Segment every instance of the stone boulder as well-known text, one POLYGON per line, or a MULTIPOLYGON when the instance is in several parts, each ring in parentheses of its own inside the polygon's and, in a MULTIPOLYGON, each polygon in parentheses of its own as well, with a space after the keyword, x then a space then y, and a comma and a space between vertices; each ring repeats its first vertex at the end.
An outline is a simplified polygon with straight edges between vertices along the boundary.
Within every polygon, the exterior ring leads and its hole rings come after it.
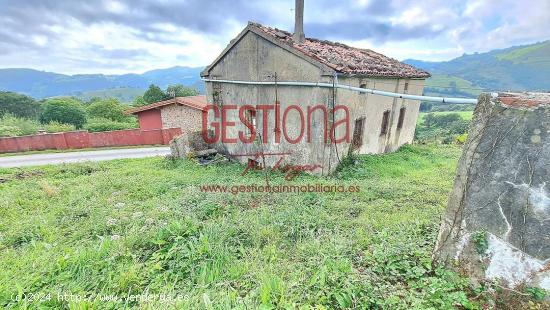
POLYGON ((201 131, 196 131, 192 132, 187 132, 173 139, 170 143, 171 155, 176 158, 181 158, 186 157, 190 154, 195 154, 209 150, 215 147, 214 145, 210 145, 205 142, 201 131))
POLYGON ((519 285, 536 286, 550 291, 550 93, 503 93, 496 95, 484 94, 480 96, 470 131, 459 162, 455 182, 441 226, 434 254, 435 260, 466 273, 476 281, 494 280, 505 286, 512 288, 519 285))

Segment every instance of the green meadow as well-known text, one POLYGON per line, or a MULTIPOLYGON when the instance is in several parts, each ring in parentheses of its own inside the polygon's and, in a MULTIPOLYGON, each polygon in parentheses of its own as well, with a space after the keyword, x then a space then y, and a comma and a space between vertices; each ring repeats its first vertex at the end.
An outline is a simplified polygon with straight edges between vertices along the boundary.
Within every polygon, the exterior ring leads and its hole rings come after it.
MULTIPOLYGON (((288 182, 280 172, 268 174, 270 184, 313 184, 357 186, 360 192, 346 193, 202 193, 198 185, 210 184, 231 185, 264 184, 266 175, 258 171, 241 176, 244 166, 234 163, 201 166, 189 159, 178 160, 154 158, 0 170, 0 308, 11 309, 336 309, 486 309, 492 305, 506 310, 508 295, 485 286, 469 284, 469 280, 451 271, 432 265, 431 253, 461 150, 455 145, 405 146, 394 154, 346 158, 337 173, 330 177, 300 175, 288 182)), ((523 305, 543 306, 518 295, 509 297, 523 305)))

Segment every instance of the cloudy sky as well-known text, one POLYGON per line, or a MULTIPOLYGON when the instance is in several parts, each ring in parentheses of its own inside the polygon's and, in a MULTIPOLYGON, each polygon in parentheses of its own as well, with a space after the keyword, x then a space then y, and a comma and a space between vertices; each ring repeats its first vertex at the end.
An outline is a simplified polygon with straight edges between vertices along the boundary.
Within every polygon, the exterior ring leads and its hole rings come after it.
MULTIPOLYGON (((116 0, 0 0, 0 67, 23 67, 63 73, 138 73, 153 69, 175 66, 203 66, 209 64, 249 20, 291 31, 293 27, 294 0, 116 0)), ((427 60, 446 60, 468 53, 478 52, 550 39, 550 0, 415 0, 305 0, 305 31, 307 36, 343 42, 353 46, 369 48, 400 60, 411 58, 427 60)))

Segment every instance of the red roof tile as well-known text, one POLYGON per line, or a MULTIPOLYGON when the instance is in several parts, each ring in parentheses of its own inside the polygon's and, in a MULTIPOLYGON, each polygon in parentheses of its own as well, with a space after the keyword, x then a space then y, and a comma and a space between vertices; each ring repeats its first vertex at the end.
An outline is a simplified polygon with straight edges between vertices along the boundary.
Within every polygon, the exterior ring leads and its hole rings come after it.
POLYGON ((427 78, 431 75, 427 72, 385 56, 368 49, 361 49, 348 46, 340 43, 310 38, 306 38, 305 43, 297 43, 292 40, 292 34, 288 32, 274 28, 268 27, 255 23, 248 24, 279 41, 292 47, 307 56, 333 69, 338 72, 346 74, 352 74, 379 77, 427 78))
POLYGON ((130 109, 125 112, 127 114, 136 114, 148 110, 160 108, 167 105, 176 104, 184 105, 196 109, 201 110, 205 110, 207 104, 206 96, 202 95, 197 96, 177 97, 162 101, 143 106, 130 109))

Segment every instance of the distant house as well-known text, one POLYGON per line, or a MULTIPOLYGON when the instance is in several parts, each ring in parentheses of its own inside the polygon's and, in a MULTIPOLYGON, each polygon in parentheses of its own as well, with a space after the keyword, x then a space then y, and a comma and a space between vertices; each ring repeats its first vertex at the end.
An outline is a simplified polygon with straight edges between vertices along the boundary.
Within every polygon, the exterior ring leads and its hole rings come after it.
POLYGON ((138 117, 140 129, 145 130, 149 129, 172 128, 181 128, 183 132, 198 131, 202 129, 202 114, 207 104, 205 95, 198 95, 200 96, 178 97, 131 109, 126 112, 128 114, 133 114, 138 117))
MULTIPOLYGON (((322 174, 331 173, 346 153, 353 152, 361 154, 390 152, 413 140, 420 105, 419 101, 368 94, 352 90, 316 86, 315 83, 340 84, 391 92, 423 95, 424 80, 429 77, 429 73, 370 50, 355 48, 339 43, 304 37, 303 32, 292 34, 285 31, 250 22, 247 26, 201 74, 206 81, 206 93, 209 104, 221 107, 225 105, 253 105, 276 104, 284 111, 297 105, 303 112, 309 107, 321 104, 329 109, 335 105, 345 105, 349 111, 349 127, 347 131, 351 136, 348 142, 339 144, 328 142, 323 137, 325 124, 317 118, 312 121, 310 133, 311 141, 305 139, 292 143, 284 139, 278 144, 273 137, 281 131, 273 122, 275 111, 266 111, 269 120, 264 126, 269 129, 263 133, 268 135, 268 143, 223 143, 221 148, 229 154, 286 153, 285 162, 296 165, 322 164, 322 174), (274 81, 296 82, 296 85, 273 85, 274 81)), ((286 117, 288 136, 294 138, 304 132, 302 125, 305 121, 294 108, 286 117)), ((233 120, 239 125, 227 128, 226 136, 235 137, 248 130, 236 115, 233 120)), ((264 112, 258 111, 246 116, 262 134, 264 112)), ((271 157, 264 160, 267 166, 277 165, 280 158, 271 157)), ((254 156, 239 156, 239 160, 244 162, 259 161, 254 156)), ((336 138, 343 135, 345 128, 340 126, 335 133, 336 138)), ((208 112, 209 123, 217 119, 212 112, 208 112)), ((303 21, 297 19, 297 29, 302 29, 303 21)))

